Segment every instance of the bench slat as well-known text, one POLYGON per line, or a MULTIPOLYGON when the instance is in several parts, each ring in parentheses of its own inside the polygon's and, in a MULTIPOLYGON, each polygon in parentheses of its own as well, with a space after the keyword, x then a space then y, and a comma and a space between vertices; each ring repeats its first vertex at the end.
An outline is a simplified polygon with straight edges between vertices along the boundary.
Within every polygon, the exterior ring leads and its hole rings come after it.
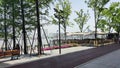
POLYGON ((0 58, 11 56, 18 55, 20 55, 20 50, 6 50, 8 51, 0 52, 0 58))

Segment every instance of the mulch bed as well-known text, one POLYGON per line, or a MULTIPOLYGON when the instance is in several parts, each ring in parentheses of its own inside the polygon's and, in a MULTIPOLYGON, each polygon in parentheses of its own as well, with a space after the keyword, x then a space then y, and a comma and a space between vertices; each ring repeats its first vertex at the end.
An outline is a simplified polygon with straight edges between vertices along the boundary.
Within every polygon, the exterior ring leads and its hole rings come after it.
POLYGON ((42 59, 35 61, 30 62, 17 65, 15 65, 8 68, 72 68, 79 65, 84 63, 88 61, 101 56, 116 50, 119 49, 120 49, 120 45, 116 44, 110 44, 112 45, 103 46, 99 47, 86 50, 82 51, 78 51, 73 53, 69 53, 64 55, 57 56, 44 59, 42 59))

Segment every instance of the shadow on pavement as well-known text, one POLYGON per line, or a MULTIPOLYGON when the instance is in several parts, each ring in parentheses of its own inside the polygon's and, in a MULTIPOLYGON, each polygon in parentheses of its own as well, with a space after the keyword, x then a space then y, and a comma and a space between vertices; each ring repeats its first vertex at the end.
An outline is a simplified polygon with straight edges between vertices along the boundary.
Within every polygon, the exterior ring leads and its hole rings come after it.
POLYGON ((101 56, 116 50, 119 49, 120 49, 120 46, 117 44, 111 44, 111 45, 99 47, 86 50, 82 51, 79 51, 75 52, 62 55, 57 56, 44 59, 42 59, 30 62, 17 65, 15 65, 8 68, 28 68, 26 67, 31 68, 72 68, 76 66, 84 63, 88 61, 101 56))
POLYGON ((6 63, 2 62, 4 63, 0 62, 0 68, 5 68, 9 66, 11 65, 6 63))

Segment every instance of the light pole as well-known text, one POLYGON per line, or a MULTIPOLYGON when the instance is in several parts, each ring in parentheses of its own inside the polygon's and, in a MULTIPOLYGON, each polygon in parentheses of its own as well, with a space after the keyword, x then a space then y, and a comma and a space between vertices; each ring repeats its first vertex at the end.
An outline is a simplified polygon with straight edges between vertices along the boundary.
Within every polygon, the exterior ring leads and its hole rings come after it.
POLYGON ((63 11, 61 10, 57 10, 59 9, 54 8, 54 11, 57 13, 54 14, 55 18, 57 18, 59 23, 58 23, 59 35, 59 54, 61 54, 61 35, 60 32, 61 34, 60 28, 60 24, 62 23, 60 23, 62 18, 61 13, 63 13, 63 11))

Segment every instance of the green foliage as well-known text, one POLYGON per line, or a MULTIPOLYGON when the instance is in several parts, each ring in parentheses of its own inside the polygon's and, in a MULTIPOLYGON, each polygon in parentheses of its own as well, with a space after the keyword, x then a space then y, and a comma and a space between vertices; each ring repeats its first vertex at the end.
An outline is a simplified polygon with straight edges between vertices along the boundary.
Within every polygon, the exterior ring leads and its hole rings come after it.
MULTIPOLYGON (((115 2, 111 3, 111 4, 109 8, 105 8, 102 12, 102 16, 104 17, 107 22, 107 26, 110 28, 108 29, 112 28, 117 32, 119 32, 120 30, 119 26, 120 24, 120 19, 119 14, 120 16, 120 3, 118 2, 115 2)), ((102 26, 101 28, 103 28, 102 26)), ((104 26, 104 23, 103 24, 104 26)))
POLYGON ((111 0, 85 0, 85 4, 86 3, 89 5, 87 6, 94 9, 95 8, 98 10, 102 10, 102 8, 111 0))
POLYGON ((94 10, 96 18, 96 22, 98 22, 98 20, 102 11, 103 11, 104 7, 110 0, 87 0, 85 1, 88 5, 88 7, 92 8, 94 10))
MULTIPOLYGON (((85 31, 83 30, 84 26, 88 20, 89 18, 89 13, 88 12, 86 13, 85 14, 82 8, 80 11, 75 11, 75 13, 76 13, 78 17, 73 20, 78 24, 80 31, 81 32, 85 31)), ((88 26, 87 27, 88 29, 88 26)))
MULTIPOLYGON (((111 0, 86 0, 85 2, 87 3, 88 7, 92 8, 94 12, 95 22, 95 32, 97 32, 97 27, 101 28, 102 31, 104 31, 104 30, 102 26, 104 23, 101 24, 102 21, 103 23, 102 16, 102 12, 104 11, 105 5, 111 0), (99 25, 99 23, 100 23, 100 24, 99 25)), ((96 34, 95 33, 95 38, 97 38, 96 34)), ((105 21, 104 20, 104 22, 105 22, 105 21)), ((104 25, 104 27, 105 27, 105 26, 104 25)))
MULTIPOLYGON (((42 8, 51 7, 49 6, 52 2, 53 4, 55 0, 39 0, 39 7, 42 8)), ((26 0, 26 1, 31 3, 35 3, 36 0, 26 0)))
POLYGON ((113 14, 112 12, 113 16, 111 16, 113 21, 112 24, 113 22, 113 27, 115 31, 119 33, 120 31, 120 16, 119 18, 120 14, 120 2, 114 2, 116 3, 112 3, 111 5, 114 9, 114 10, 113 14))
POLYGON ((105 19, 101 19, 98 23, 97 27, 101 29, 102 32, 108 31, 108 26, 107 28, 108 23, 105 19))
MULTIPOLYGON (((64 23, 68 26, 70 26, 71 23, 69 21, 69 17, 71 13, 71 2, 70 4, 69 0, 59 0, 59 3, 57 3, 55 8, 59 11, 60 10, 64 11, 63 12, 59 14, 63 17, 60 19, 63 19, 63 21, 61 21, 61 24, 64 28, 64 23)), ((56 25, 58 24, 58 22, 54 17, 50 17, 52 18, 52 23, 56 25)))
MULTIPOLYGON (((22 34, 22 24, 21 11, 20 0, 0 0, 0 23, 1 21, 0 25, 3 25, 1 26, 0 27, 0 35, 3 36, 4 34, 5 28, 4 30, 4 25, 5 23, 3 22, 7 21, 6 22, 8 34, 8 36, 11 36, 12 32, 12 27, 14 24, 17 37, 21 32, 22 34), (14 19, 14 23, 13 20, 13 13, 14 13, 15 18, 14 19), (6 15, 6 20, 4 18, 4 12, 6 15), (4 9, 5 8, 8 10, 4 11, 4 9), (13 7, 14 7, 14 11, 13 11, 13 7)), ((25 27, 27 31, 32 31, 30 30, 36 29, 36 11, 35 4, 35 0, 22 0, 24 1, 23 5, 24 7, 25 21, 25 27)), ((40 12, 41 15, 45 15, 49 13, 47 12, 46 12, 48 8, 45 7, 51 7, 48 5, 51 5, 49 4, 55 0, 41 0, 38 2, 41 2, 41 4, 39 4, 39 8, 46 11, 42 12, 40 12)))

